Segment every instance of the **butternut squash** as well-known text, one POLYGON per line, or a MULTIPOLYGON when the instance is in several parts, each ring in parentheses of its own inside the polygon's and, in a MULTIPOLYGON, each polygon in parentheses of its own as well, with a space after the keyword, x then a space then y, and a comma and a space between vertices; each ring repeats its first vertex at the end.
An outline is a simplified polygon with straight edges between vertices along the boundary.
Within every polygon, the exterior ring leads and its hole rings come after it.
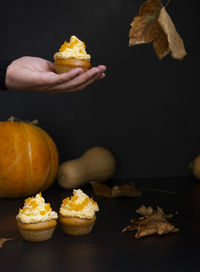
POLYGON ((91 181, 96 181, 100 182, 105 181, 112 177, 115 171, 116 165, 116 161, 114 156, 109 150, 105 148, 100 146, 96 146, 87 150, 82 156, 76 159, 65 162, 59 166, 57 178, 59 183, 62 188, 68 189, 77 188, 91 181))
POLYGON ((194 161, 189 164, 189 168, 192 172, 193 176, 197 178, 198 179, 200 179, 200 155, 199 155, 193 160, 194 161))

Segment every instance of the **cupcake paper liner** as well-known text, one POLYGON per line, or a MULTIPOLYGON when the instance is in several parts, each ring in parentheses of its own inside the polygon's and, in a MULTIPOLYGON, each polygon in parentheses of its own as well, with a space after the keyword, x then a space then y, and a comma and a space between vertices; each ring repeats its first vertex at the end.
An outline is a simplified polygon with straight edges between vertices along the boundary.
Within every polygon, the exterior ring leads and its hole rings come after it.
POLYGON ((60 215, 59 218, 62 228, 65 234, 70 235, 78 236, 79 235, 84 235, 88 234, 92 231, 94 224, 96 220, 96 215, 93 216, 93 218, 89 219, 80 218, 76 217, 67 217, 60 215))
POLYGON ((75 226, 74 224, 74 226, 62 224, 62 228, 65 234, 70 235, 77 236, 82 235, 86 235, 90 233, 91 232, 94 225, 94 222, 91 222, 93 223, 83 226, 85 225, 79 226, 75 226))
MULTIPOLYGON (((76 68, 79 68, 76 66, 68 66, 58 65, 54 65, 56 72, 59 74, 68 72, 76 68)), ((85 72, 89 69, 87 68, 79 67, 83 69, 83 72, 85 72)))
POLYGON ((19 228, 19 231, 21 235, 25 240, 34 242, 43 241, 51 239, 52 236, 55 229, 55 227, 52 228, 40 230, 27 230, 19 228))

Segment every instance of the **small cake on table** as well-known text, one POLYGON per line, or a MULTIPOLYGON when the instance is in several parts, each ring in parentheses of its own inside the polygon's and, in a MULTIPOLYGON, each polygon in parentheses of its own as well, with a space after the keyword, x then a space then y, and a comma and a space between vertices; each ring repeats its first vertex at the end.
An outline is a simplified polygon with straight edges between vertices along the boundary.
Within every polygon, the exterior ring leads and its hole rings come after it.
POLYGON ((56 212, 52 210, 49 203, 45 203, 45 201, 40 192, 39 194, 38 194, 34 197, 30 197, 25 200, 24 206, 21 210, 20 208, 17 217, 16 215, 18 229, 21 235, 25 240, 34 242, 47 240, 51 238, 54 231, 57 223, 56 218, 57 220, 58 216, 56 212))
POLYGON ((71 36, 70 41, 71 42, 64 42, 58 52, 54 54, 54 66, 57 73, 63 73, 68 72, 73 69, 78 67, 83 69, 83 72, 87 71, 91 66, 90 60, 91 56, 90 55, 86 53, 86 48, 85 43, 81 41, 75 36, 71 36))
POLYGON ((76 190, 74 188, 73 192, 73 196, 63 199, 59 215, 59 220, 61 223, 63 230, 65 234, 77 236, 80 235, 85 235, 90 233, 93 227, 96 220, 96 217, 95 212, 99 211, 99 209, 98 205, 93 199, 89 197, 80 189, 76 190))

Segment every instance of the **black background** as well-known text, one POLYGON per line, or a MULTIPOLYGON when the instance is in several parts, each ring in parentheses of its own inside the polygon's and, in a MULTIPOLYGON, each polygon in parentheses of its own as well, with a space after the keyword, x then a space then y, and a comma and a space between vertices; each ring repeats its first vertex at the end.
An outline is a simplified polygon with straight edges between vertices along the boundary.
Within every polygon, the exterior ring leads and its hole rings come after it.
POLYGON ((133 17, 137 15, 140 5, 145 1, 139 0, 107 0, 96 1, 92 0, 54 1, 1 1, 0 14, 0 57, 15 59, 23 55, 37 56, 53 61, 53 55, 64 41, 69 39, 71 35, 76 35, 87 44, 87 51, 92 57, 92 65, 106 64, 107 68, 107 75, 105 79, 89 87, 85 90, 77 93, 49 94, 28 91, 10 90, 0 93, 0 119, 4 121, 13 115, 24 120, 38 119, 40 126, 52 136, 58 146, 61 162, 79 156, 88 148, 95 145, 101 145, 110 149, 116 156, 118 163, 116 177, 156 177, 185 176, 190 175, 188 164, 199 152, 200 133, 199 124, 200 109, 199 105, 200 97, 198 75, 199 51, 198 36, 198 16, 197 1, 171 1, 167 9, 185 43, 188 54, 182 61, 177 61, 168 56, 161 61, 157 59, 151 44, 128 47, 128 34, 133 17))

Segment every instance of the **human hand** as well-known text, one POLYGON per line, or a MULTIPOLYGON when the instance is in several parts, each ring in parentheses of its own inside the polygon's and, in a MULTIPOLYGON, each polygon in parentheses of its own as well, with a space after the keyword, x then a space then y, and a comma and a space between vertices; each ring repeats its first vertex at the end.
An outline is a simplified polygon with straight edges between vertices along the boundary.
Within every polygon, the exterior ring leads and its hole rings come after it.
POLYGON ((67 92, 72 92, 82 90, 96 81, 105 77, 105 72, 106 68, 103 64, 97 67, 94 67, 83 73, 81 68, 76 68, 69 72, 61 74, 56 74, 53 63, 47 60, 41 58, 25 56, 15 60, 8 66, 6 74, 6 84, 7 88, 11 89, 20 90, 29 90, 46 92, 50 93, 67 92))

